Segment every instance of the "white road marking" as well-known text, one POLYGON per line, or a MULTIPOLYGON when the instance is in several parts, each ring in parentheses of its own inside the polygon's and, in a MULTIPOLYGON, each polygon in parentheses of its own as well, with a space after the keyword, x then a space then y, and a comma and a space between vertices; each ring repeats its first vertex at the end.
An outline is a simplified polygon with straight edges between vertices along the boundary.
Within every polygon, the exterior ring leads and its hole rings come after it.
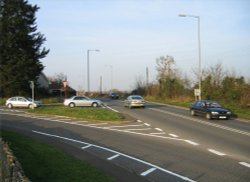
POLYGON ((120 154, 117 154, 110 157, 106 159, 108 160, 114 160, 112 159, 116 158, 120 156, 120 154))
POLYGON ((151 130, 151 128, 140 128, 138 129, 124 129, 127 131, 136 131, 139 130, 137 131, 142 130, 151 130))
POLYGON ((250 164, 245 162, 240 162, 238 163, 246 167, 250 168, 250 164))
POLYGON ((188 143, 196 146, 200 144, 197 143, 189 140, 183 140, 188 143))
POLYGON ((144 125, 149 126, 151 125, 147 123, 143 123, 145 124, 144 125))
POLYGON ((156 168, 151 168, 146 171, 140 174, 141 176, 145 176, 156 170, 156 168))
POLYGON ((163 130, 159 128, 154 128, 158 131, 163 131, 163 130))
POLYGON ((180 136, 170 133, 169 134, 169 135, 176 138, 180 136))
POLYGON ((156 135, 167 134, 164 132, 161 132, 157 133, 149 133, 152 135, 156 135))
POLYGON ((83 147, 80 148, 83 150, 92 146, 92 144, 89 144, 83 147))
POLYGON ((225 156, 226 154, 223 153, 215 150, 213 149, 208 149, 208 151, 217 155, 221 156, 225 156))
POLYGON ((115 112, 119 113, 120 112, 108 106, 106 106, 107 108, 115 112))
POLYGON ((117 128, 130 127, 141 126, 145 126, 142 124, 138 125, 124 125, 114 126, 104 127, 107 128, 117 128))
POLYGON ((137 122, 143 122, 141 120, 137 120, 137 122))
POLYGON ((182 179, 186 181, 192 182, 196 182, 195 181, 189 178, 178 174, 153 164, 142 160, 119 152, 111 149, 96 145, 81 141, 65 137, 60 136, 47 133, 37 131, 33 130, 31 131, 33 132, 42 135, 48 136, 50 137, 59 138, 65 140, 88 145, 84 147, 91 146, 108 151, 118 154, 122 156, 136 161, 145 165, 147 165, 151 167, 151 168, 155 168, 161 171, 174 176, 178 178, 182 179))

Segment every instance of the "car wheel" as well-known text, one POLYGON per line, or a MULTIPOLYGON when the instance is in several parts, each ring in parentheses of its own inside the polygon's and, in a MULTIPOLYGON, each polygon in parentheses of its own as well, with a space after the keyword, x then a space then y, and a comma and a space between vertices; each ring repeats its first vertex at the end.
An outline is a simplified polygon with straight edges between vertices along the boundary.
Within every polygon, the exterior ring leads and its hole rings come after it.
POLYGON ((12 104, 8 104, 7 106, 9 109, 13 108, 13 105, 12 104))
POLYGON ((70 103, 69 106, 70 107, 72 108, 76 106, 75 105, 74 103, 70 103))
POLYGON ((211 120, 211 114, 210 113, 206 113, 206 119, 211 120))
POLYGON ((192 116, 196 116, 196 114, 194 110, 191 110, 190 112, 192 116))
POLYGON ((30 109, 34 108, 33 107, 32 104, 29 104, 28 107, 30 109))
POLYGON ((93 104, 92 102, 92 107, 94 107, 94 108, 98 107, 98 105, 95 101, 93 104))

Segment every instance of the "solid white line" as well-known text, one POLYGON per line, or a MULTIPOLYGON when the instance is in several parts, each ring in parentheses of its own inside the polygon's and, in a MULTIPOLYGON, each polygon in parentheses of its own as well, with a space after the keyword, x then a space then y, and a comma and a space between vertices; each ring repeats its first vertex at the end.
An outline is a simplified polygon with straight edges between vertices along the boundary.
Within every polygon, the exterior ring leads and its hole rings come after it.
POLYGON ((159 128, 154 128, 158 131, 163 131, 163 130, 159 128))
POLYGON ((75 121, 73 122, 79 123, 90 122, 88 121, 75 121))
POLYGON ((120 112, 108 106, 106 106, 107 108, 115 112, 119 113, 120 112))
POLYGON ((138 129, 124 129, 127 131, 131 131, 144 130, 151 130, 151 128, 140 128, 138 129))
POLYGON ((140 174, 141 176, 145 176, 152 172, 156 170, 156 168, 151 168, 146 171, 140 174))
POLYGON ((188 143, 196 146, 200 144, 197 143, 189 140, 183 140, 188 143))
POLYGON ((125 154, 119 152, 108 148, 103 147, 96 145, 81 141, 73 139, 60 136, 46 133, 33 130, 32 131, 32 132, 47 136, 54 137, 54 138, 58 138, 70 141, 92 146, 98 148, 108 151, 118 154, 119 154, 125 157, 136 161, 143 164, 148 165, 159 170, 172 175, 182 179, 190 182, 194 182, 195 181, 189 178, 178 174, 173 172, 160 167, 148 162, 142 160, 125 154))
POLYGON ((106 159, 108 160, 114 160, 112 159, 116 158, 120 156, 120 154, 117 154, 110 157, 106 159))
POLYGON ((169 135, 176 138, 180 136, 170 133, 169 134, 169 135))
POLYGON ((250 164, 245 162, 240 162, 238 163, 246 167, 250 168, 250 164))
POLYGON ((213 149, 208 149, 209 152, 210 150, 210 152, 220 156, 224 156, 227 155, 223 153, 215 150, 213 149))
POLYGON ((147 123, 143 123, 145 124, 144 125, 149 126, 151 125, 147 123))

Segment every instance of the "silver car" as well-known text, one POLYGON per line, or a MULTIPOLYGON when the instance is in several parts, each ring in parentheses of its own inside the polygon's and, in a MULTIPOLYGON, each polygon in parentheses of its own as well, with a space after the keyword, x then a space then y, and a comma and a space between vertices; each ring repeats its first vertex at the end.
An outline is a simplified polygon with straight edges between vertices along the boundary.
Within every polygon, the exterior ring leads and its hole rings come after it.
POLYGON ((89 98, 85 96, 74 96, 72 97, 64 100, 64 105, 67 106, 71 107, 84 106, 97 107, 103 105, 103 103, 99 100, 89 98))
POLYGON ((132 95, 128 96, 126 100, 124 102, 124 106, 127 107, 131 108, 134 107, 145 107, 145 101, 143 97, 139 95, 132 95))
POLYGON ((31 98, 19 96, 17 96, 9 98, 6 102, 6 106, 9 108, 18 107, 24 107, 28 108, 37 107, 41 106, 41 102, 39 101, 34 101, 34 103, 33 103, 31 98))

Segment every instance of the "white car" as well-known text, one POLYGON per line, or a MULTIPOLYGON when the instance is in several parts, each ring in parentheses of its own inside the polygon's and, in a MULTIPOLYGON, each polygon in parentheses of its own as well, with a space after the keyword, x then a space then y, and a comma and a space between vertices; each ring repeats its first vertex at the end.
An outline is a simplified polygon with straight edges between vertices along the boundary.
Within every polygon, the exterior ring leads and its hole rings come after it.
POLYGON ((124 106, 127 107, 131 108, 136 107, 143 107, 144 109, 145 105, 145 101, 143 97, 139 95, 132 95, 128 96, 126 100, 124 102, 124 106))
POLYGON ((9 98, 6 102, 6 106, 11 109, 11 108, 18 107, 23 107, 28 108, 37 107, 41 106, 41 102, 37 101, 33 101, 35 102, 33 103, 31 98, 19 96, 17 96, 9 98))
POLYGON ((84 106, 97 107, 103 105, 103 103, 99 100, 89 98, 85 96, 74 96, 72 97, 64 100, 64 105, 66 106, 73 107, 80 106, 84 106))

